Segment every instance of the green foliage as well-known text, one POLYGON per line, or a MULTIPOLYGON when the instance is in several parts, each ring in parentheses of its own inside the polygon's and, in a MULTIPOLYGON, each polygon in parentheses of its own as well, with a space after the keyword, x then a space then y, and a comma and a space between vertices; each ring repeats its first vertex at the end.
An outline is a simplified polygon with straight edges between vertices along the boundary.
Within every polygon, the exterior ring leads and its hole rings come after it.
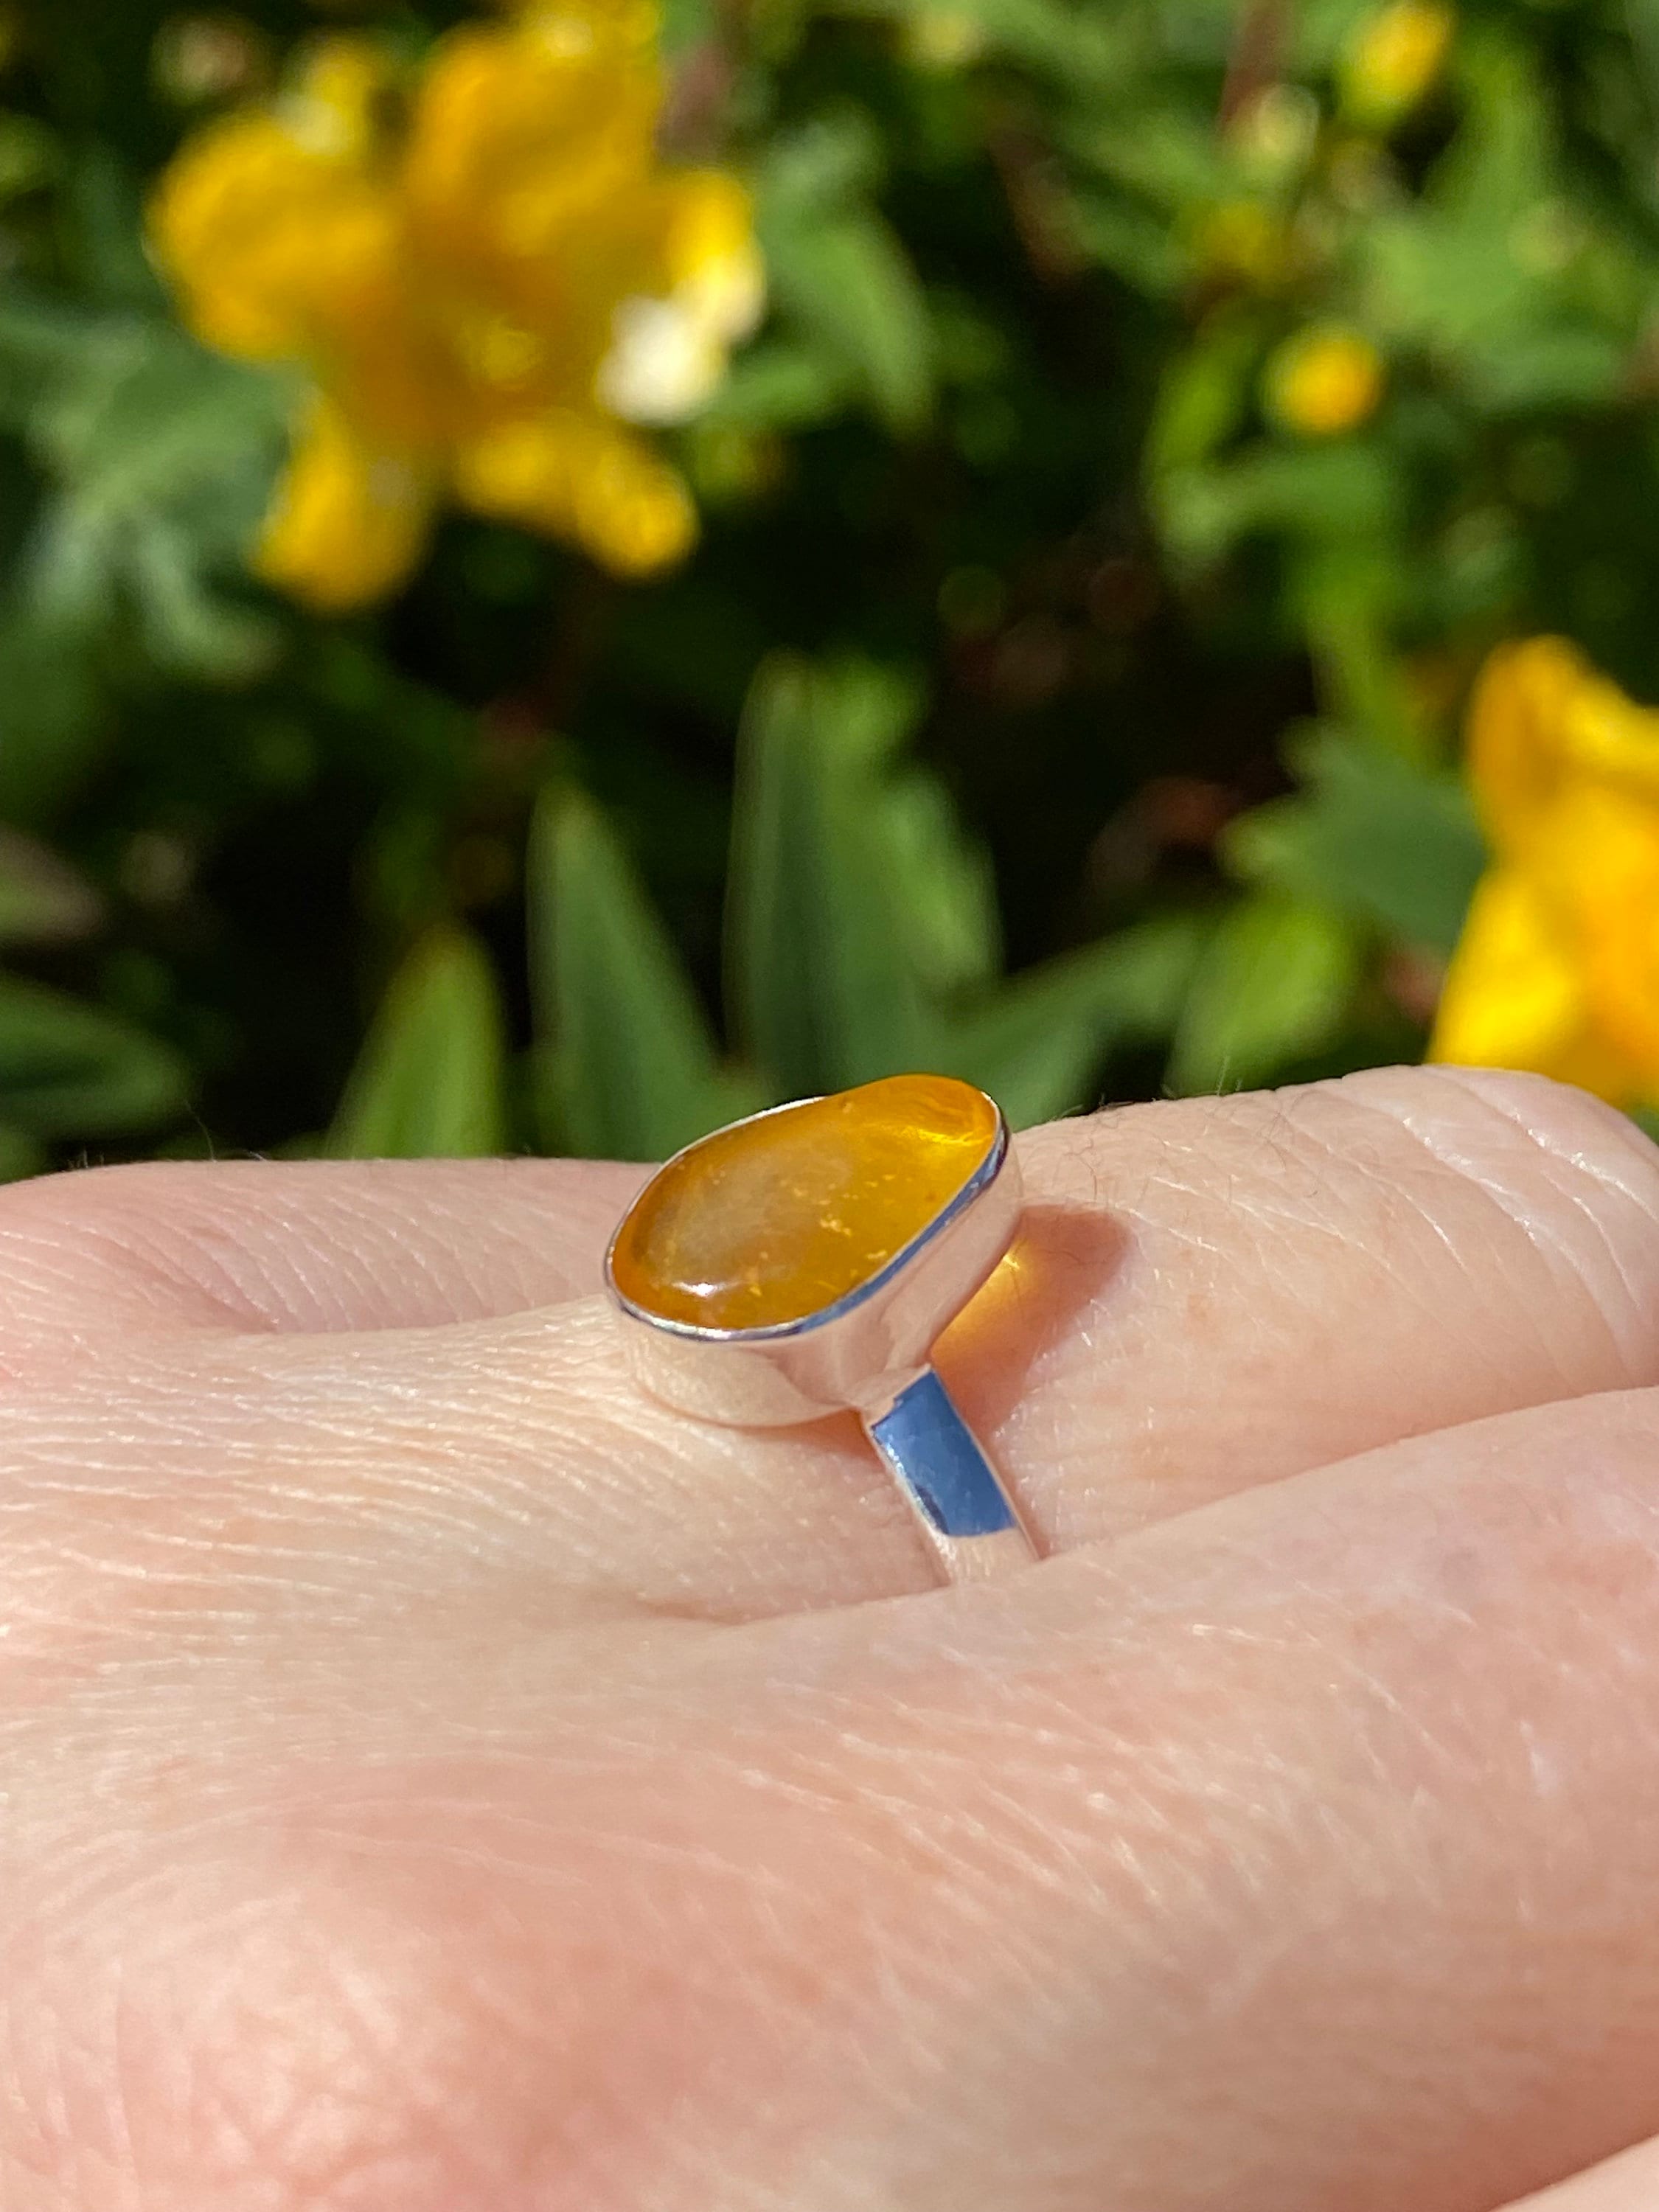
POLYGON ((781 313, 797 326, 810 349, 804 357, 839 371, 882 422, 899 436, 913 434, 925 422, 933 398, 933 344, 926 299, 911 260, 870 197, 882 159, 872 131, 854 117, 821 119, 776 143, 761 173, 760 232, 781 313))
POLYGON ((737 793, 727 908, 726 962, 744 1063, 725 1066, 695 989, 616 837, 587 799, 556 786, 542 801, 530 848, 531 972, 538 1008, 534 1081, 542 1138, 558 1148, 649 1160, 758 1107, 915 1068, 957 1073, 994 1092, 1017 1126, 1039 1121, 1076 1103, 1111 1047, 1167 1034, 1182 1000, 1203 932, 1191 919, 1148 924, 1003 982, 985 856, 965 837, 938 781, 902 758, 901 738, 920 705, 912 686, 869 664, 819 665, 790 655, 763 665, 749 702, 737 793))
POLYGON ((712 1032, 669 938, 613 834, 589 800, 558 789, 544 799, 532 837, 530 859, 531 965, 541 1042, 536 1063, 539 1127, 550 1146, 578 1153, 650 1161, 665 1157, 697 1136, 767 1103, 756 1082, 721 1066, 712 1032))
POLYGON ((1338 1036, 1357 977, 1356 951, 1352 932, 1328 909, 1266 893, 1234 906, 1219 924, 1193 975, 1175 1036, 1169 1068, 1170 1088, 1183 1093, 1249 1088, 1286 1065, 1327 1051, 1338 1036))
POLYGON ((1334 908, 1388 937, 1444 955, 1455 945, 1486 853, 1466 793, 1456 780, 1443 770, 1423 770, 1364 740, 1351 740, 1332 729, 1314 729, 1290 750, 1303 792, 1270 803, 1237 819, 1224 838, 1224 854, 1238 876, 1334 908))
POLYGON ((174 1054, 115 1016, 27 981, 0 975, 0 1126, 40 1139, 93 1138, 154 1127, 179 1113, 186 1100, 185 1073, 174 1054))
MULTIPOLYGON (((155 1146, 462 1153, 503 1146, 654 1156, 750 1106, 912 1066, 970 1075, 1023 1123, 1118 1095, 1229 1086, 1414 1048, 1484 854, 1455 757, 1468 684, 1493 641, 1543 628, 1569 632, 1638 695, 1659 701, 1659 635, 1643 600, 1659 560, 1659 88, 1648 15, 1603 0, 1493 0, 1460 18, 1443 72, 1403 102, 1369 97, 1352 58, 1370 0, 802 0, 735 10, 674 0, 666 30, 673 149, 746 173, 769 268, 769 317, 699 420, 665 439, 704 507, 704 543, 680 574, 625 590, 527 535, 452 518, 398 601, 349 622, 308 617, 260 589, 246 568, 303 379, 222 362, 182 331, 143 245, 143 195, 180 135, 272 77, 313 19, 286 0, 214 10, 27 3, 0 86, 0 1174, 155 1146), (1381 391, 1345 421, 1297 417, 1281 371, 1308 332, 1337 325, 1374 351, 1381 391)), ((341 15, 417 54, 464 4, 341 15)))
MULTIPOLYGON (((901 683, 870 667, 822 671, 787 660, 763 669, 748 710, 734 837, 732 980, 740 1034, 752 1056, 772 1072, 787 1096, 829 1092, 896 1068, 930 1066, 934 1058, 938 1024, 921 988, 915 910, 896 842, 884 771, 915 705, 901 683)), ((948 879, 940 872, 934 887, 949 897, 948 879)))
POLYGON ((448 927, 437 927, 419 941, 392 981, 347 1085, 325 1149, 341 1158, 475 1157, 500 1152, 506 1141, 504 1030, 497 988, 488 957, 472 936, 448 927))

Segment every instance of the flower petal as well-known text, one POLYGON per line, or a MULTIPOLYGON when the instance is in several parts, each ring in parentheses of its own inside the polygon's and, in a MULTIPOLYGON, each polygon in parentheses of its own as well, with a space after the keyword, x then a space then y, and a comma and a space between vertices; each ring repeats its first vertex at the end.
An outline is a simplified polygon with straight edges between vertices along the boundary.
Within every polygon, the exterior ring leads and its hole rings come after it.
POLYGON ((1580 689, 1594 674, 1577 648, 1559 638, 1541 637, 1496 648, 1484 665, 1469 704, 1467 750, 1468 771, 1476 801, 1492 843, 1501 854, 1523 848, 1538 830, 1560 787, 1566 714, 1580 689))
POLYGON ((459 28, 441 43, 426 72, 410 118, 401 183, 422 250, 459 265, 533 264, 564 246, 590 215, 651 173, 661 84, 653 53, 597 10, 574 9, 536 11, 514 25, 459 28))
POLYGON ((1579 1085, 1622 1103, 1643 1095, 1644 1086, 1632 1060, 1597 1036, 1574 945, 1531 879, 1521 871, 1500 866, 1490 870, 1477 888, 1463 933, 1445 980, 1428 1057, 1437 1061, 1531 1070, 1579 1085))
POLYGON ((724 345, 677 299, 656 299, 635 295, 619 302, 614 316, 612 345, 599 369, 595 383, 596 398, 613 414, 630 422, 669 424, 684 421, 702 407, 718 387, 726 368, 724 345))
POLYGON ((337 612, 369 604, 395 589, 413 566, 427 537, 434 489, 425 472, 405 457, 379 451, 364 441, 337 404, 319 394, 313 398, 262 532, 253 563, 265 580, 320 611, 337 612))
POLYGON ((384 293, 398 251, 396 211, 374 180, 349 159, 307 147, 276 114, 250 113, 227 117, 189 142, 164 173, 149 207, 149 234, 158 261, 179 293, 190 326, 204 342, 230 354, 257 359, 304 358, 329 328, 349 326, 384 293))
POLYGON ((1516 854, 1539 836, 1551 836, 1551 811, 1562 794, 1594 781, 1650 802, 1659 799, 1659 711, 1638 706, 1565 640, 1542 637, 1498 648, 1488 659, 1470 703, 1468 759, 1474 791, 1492 842, 1500 852, 1516 854))
POLYGON ((596 413, 558 409, 495 428, 465 446, 455 459, 456 490, 462 501, 477 512, 574 541, 618 574, 640 575, 671 565, 688 552, 696 536, 696 514, 683 480, 647 445, 596 413))
POLYGON ((1598 1034, 1640 1073, 1639 1096, 1659 1100, 1659 806, 1633 799, 1622 791, 1589 783, 1557 808, 1549 852, 1551 879, 1571 902, 1587 1002, 1598 1034))
POLYGON ((712 336, 729 345, 748 336, 757 326, 766 301, 765 269, 755 236, 751 198, 739 179, 726 171, 705 169, 683 172, 669 179, 664 252, 666 278, 673 295, 712 336))

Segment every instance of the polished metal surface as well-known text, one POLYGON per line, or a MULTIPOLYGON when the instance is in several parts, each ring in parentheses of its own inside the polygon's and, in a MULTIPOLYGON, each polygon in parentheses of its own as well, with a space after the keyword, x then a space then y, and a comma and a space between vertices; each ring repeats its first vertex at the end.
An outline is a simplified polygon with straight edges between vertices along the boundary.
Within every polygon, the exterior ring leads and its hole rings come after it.
POLYGON ((931 1541, 955 1579, 968 1578, 976 1557, 1009 1565, 1036 1556, 1012 1500, 978 1440, 967 1425, 931 1366, 902 1390, 887 1413, 864 1424, 871 1440, 910 1500, 931 1541))
POLYGON ((1002 1484, 928 1364, 933 1342, 992 1273, 1012 1241, 1021 1209, 1020 1178, 1001 1113, 986 1159, 940 1212, 867 1282, 817 1312, 782 1324, 745 1329, 716 1329, 659 1317, 629 1300, 617 1287, 612 1265, 616 1238, 605 1262, 605 1282, 623 1324, 629 1358, 641 1384, 662 1402, 698 1418, 738 1428, 793 1425, 851 1409, 860 1414, 876 1449, 902 1485, 950 1579, 977 1579, 1033 1559, 1036 1551, 1002 1484))

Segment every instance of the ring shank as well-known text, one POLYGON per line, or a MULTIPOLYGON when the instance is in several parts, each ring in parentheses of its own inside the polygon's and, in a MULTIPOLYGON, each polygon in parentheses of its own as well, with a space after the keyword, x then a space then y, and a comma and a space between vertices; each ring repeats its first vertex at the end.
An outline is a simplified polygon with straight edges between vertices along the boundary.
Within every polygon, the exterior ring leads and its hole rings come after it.
POLYGON ((915 1511, 949 1581, 985 1580, 1032 1562, 1039 1553, 1009 1492, 951 1399, 935 1370, 929 1365, 902 1389, 884 1414, 865 1419, 866 1432, 915 1511))

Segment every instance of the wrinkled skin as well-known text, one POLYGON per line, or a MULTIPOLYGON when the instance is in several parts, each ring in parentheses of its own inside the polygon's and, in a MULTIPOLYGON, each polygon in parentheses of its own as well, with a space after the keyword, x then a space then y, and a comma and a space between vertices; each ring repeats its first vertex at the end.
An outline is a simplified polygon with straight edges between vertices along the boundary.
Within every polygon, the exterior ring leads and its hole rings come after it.
POLYGON ((922 1545, 851 1425, 743 1437, 667 1413, 630 1388, 596 1284, 605 1233, 641 1171, 580 1164, 164 1166, 84 1172, 0 1193, 0 2195, 9 2212, 1652 2212, 1658 2174, 1659 2049, 1659 1155, 1611 1111, 1535 1079, 1445 1071, 1376 1073, 1301 1091, 1126 1109, 1021 1140, 1032 1206, 1022 1255, 946 1338, 939 1364, 1018 1487, 1054 1557, 996 1587, 936 1590, 922 1545))

